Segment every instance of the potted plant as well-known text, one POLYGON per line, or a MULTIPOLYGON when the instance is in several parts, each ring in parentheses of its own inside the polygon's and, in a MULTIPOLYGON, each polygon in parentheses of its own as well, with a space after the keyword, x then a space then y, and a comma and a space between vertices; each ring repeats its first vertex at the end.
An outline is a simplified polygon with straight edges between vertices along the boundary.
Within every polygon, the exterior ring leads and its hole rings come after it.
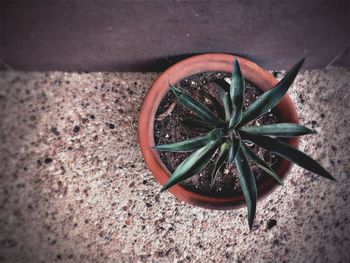
MULTIPOLYGON (((297 75, 305 59, 297 63, 279 83, 270 73, 252 62, 240 57, 224 54, 205 54, 186 59, 174 65, 159 76, 149 91, 142 106, 139 121, 139 139, 142 153, 147 165, 155 177, 163 186, 162 191, 168 190, 181 200, 207 208, 220 209, 229 209, 241 207, 245 202, 248 209, 248 224, 251 229, 254 220, 257 200, 269 193, 278 185, 282 183, 293 162, 304 168, 329 179, 335 180, 321 165, 297 149, 298 136, 315 133, 309 129, 298 124, 298 119, 292 102, 286 93, 297 75), (155 143, 155 129, 156 115, 161 116, 174 110, 174 102, 161 115, 158 108, 172 92, 183 110, 188 109, 190 118, 183 121, 197 136, 190 139, 187 133, 180 142, 155 143), (183 183, 190 178, 194 178, 206 168, 209 163, 212 167, 206 184, 210 189, 220 180, 218 174, 226 174, 236 177, 240 190, 224 195, 203 192, 183 183), (205 97, 200 101, 187 93, 183 80, 192 82, 191 77, 209 72, 214 73, 214 77, 207 78, 203 83, 215 84, 217 91, 211 94, 204 89, 196 93, 198 98, 205 97), (160 156, 164 151, 185 154, 181 160, 168 160, 164 156, 160 156), (232 72, 232 78, 230 82, 218 77, 221 73, 224 77, 226 73, 232 72), (178 167, 172 167, 173 173, 169 172, 168 168, 163 162, 167 160, 169 166, 175 162, 178 167), (268 155, 257 150, 261 148, 273 153, 268 155), (258 119, 267 114, 272 118, 265 120, 258 119), (255 97, 247 104, 246 95, 255 97), (249 82, 254 88, 245 89, 249 82), (261 169, 251 170, 252 165, 261 169), (257 95, 253 92, 262 93, 257 95)), ((223 181, 225 187, 231 185, 223 181)), ((169 124, 177 125, 175 120, 169 124)), ((170 158, 177 158, 173 154, 170 158)))

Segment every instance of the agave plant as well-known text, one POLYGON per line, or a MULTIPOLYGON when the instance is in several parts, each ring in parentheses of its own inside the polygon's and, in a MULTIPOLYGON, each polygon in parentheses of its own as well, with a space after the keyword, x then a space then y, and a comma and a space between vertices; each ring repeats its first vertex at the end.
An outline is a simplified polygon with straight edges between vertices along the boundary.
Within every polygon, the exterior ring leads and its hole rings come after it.
POLYGON ((184 141, 156 146, 152 148, 159 151, 184 152, 192 152, 177 168, 163 187, 161 191, 165 191, 171 187, 193 176, 203 170, 218 150, 217 157, 211 180, 212 185, 218 173, 225 163, 230 166, 235 162, 239 177, 240 185, 244 195, 248 210, 248 220, 249 228, 252 228, 256 210, 257 192, 255 177, 247 160, 249 159, 281 185, 282 181, 269 165, 245 144, 252 143, 276 154, 283 158, 295 163, 305 169, 331 180, 335 180, 320 164, 302 152, 279 139, 285 137, 292 137, 316 133, 303 126, 292 123, 279 123, 256 126, 248 126, 251 122, 276 106, 286 93, 296 77, 305 59, 297 63, 275 87, 259 96, 249 107, 245 108, 243 102, 245 90, 245 82, 237 58, 234 63, 231 85, 223 80, 216 81, 222 104, 214 97, 208 94, 207 96, 214 106, 217 116, 204 105, 197 101, 184 91, 172 86, 172 90, 181 104, 193 112, 197 116, 189 122, 210 130, 206 134, 184 141))

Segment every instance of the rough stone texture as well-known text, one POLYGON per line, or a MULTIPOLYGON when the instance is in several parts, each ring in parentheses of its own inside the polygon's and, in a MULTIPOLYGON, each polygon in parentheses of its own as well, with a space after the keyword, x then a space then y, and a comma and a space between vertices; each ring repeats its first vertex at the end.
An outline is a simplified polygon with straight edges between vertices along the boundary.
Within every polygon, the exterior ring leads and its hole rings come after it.
POLYGON ((300 122, 317 130, 320 135, 304 137, 300 147, 327 167, 338 181, 332 182, 311 174, 295 166, 286 180, 284 187, 280 187, 272 194, 258 203, 258 210, 253 231, 249 233, 246 217, 246 209, 230 211, 216 211, 199 208, 180 202, 169 193, 159 194, 160 186, 146 168, 138 147, 136 132, 138 112, 144 96, 157 74, 125 73, 95 73, 87 74, 52 72, 44 73, 0 72, 0 261, 9 262, 129 262, 333 262, 350 262, 350 209, 348 197, 350 192, 350 162, 348 154, 349 132, 350 70, 334 69, 304 72, 298 78, 290 93, 300 115, 300 122))

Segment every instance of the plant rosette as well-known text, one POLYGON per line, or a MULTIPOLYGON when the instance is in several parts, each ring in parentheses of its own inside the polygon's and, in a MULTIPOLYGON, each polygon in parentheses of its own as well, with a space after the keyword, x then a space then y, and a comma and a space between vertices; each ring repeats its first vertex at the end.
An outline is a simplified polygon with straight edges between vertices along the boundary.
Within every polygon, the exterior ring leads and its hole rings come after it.
POLYGON ((303 59, 293 67, 280 82, 270 73, 264 70, 249 60, 236 56, 225 54, 205 54, 192 57, 179 62, 168 69, 157 78, 148 92, 145 99, 140 113, 138 131, 140 147, 146 164, 159 183, 163 185, 162 191, 168 190, 179 199, 198 206, 214 209, 234 209, 246 204, 248 209, 248 222, 251 229, 254 220, 257 201, 273 191, 283 180, 290 169, 293 162, 304 168, 329 179, 334 179, 323 167, 311 158, 297 149, 298 143, 298 136, 315 133, 307 128, 298 124, 298 117, 290 97, 286 94, 298 73, 304 61, 303 59), (154 132, 154 124, 157 110, 162 100, 170 89, 176 95, 177 103, 191 111, 202 125, 207 126, 209 131, 200 136, 183 141, 169 144, 155 145, 154 132), (230 166, 235 163, 242 192, 239 196, 225 197, 211 196, 192 191, 179 183, 199 173, 212 159, 216 159, 211 180, 213 184, 217 173, 224 165, 230 166), (208 72, 221 72, 232 73, 231 85, 216 82, 221 101, 211 98, 213 103, 216 107, 216 114, 190 96, 185 90, 177 88, 173 85, 191 76, 208 72), (192 153, 171 174, 161 160, 158 151, 183 152, 192 153), (249 149, 248 145, 252 143, 283 158, 272 168, 262 159, 249 149), (249 125, 252 121, 266 113, 275 106, 279 116, 279 123, 257 126, 249 125), (246 108, 243 103, 245 90, 245 80, 252 84, 264 93, 246 108), (270 176, 257 183, 248 161, 253 162, 270 176))

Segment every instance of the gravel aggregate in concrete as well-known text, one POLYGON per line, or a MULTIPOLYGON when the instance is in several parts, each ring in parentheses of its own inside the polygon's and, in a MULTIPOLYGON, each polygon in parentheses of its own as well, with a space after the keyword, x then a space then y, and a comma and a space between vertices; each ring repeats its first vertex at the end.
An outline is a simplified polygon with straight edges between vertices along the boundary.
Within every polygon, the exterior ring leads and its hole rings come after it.
POLYGON ((331 171, 337 181, 331 182, 295 166, 285 181, 285 185, 258 203, 256 218, 252 232, 248 230, 245 208, 231 211, 206 210, 180 202, 168 193, 159 194, 160 186, 146 168, 139 149, 136 135, 138 114, 143 98, 158 73, 124 73, 0 72, 0 261, 7 262, 350 262, 350 207, 349 203, 350 183, 349 133, 350 109, 350 70, 332 68, 325 70, 304 71, 297 79, 289 94, 296 105, 300 118, 300 123, 317 130, 319 134, 302 138, 300 148, 317 160, 331 171))

